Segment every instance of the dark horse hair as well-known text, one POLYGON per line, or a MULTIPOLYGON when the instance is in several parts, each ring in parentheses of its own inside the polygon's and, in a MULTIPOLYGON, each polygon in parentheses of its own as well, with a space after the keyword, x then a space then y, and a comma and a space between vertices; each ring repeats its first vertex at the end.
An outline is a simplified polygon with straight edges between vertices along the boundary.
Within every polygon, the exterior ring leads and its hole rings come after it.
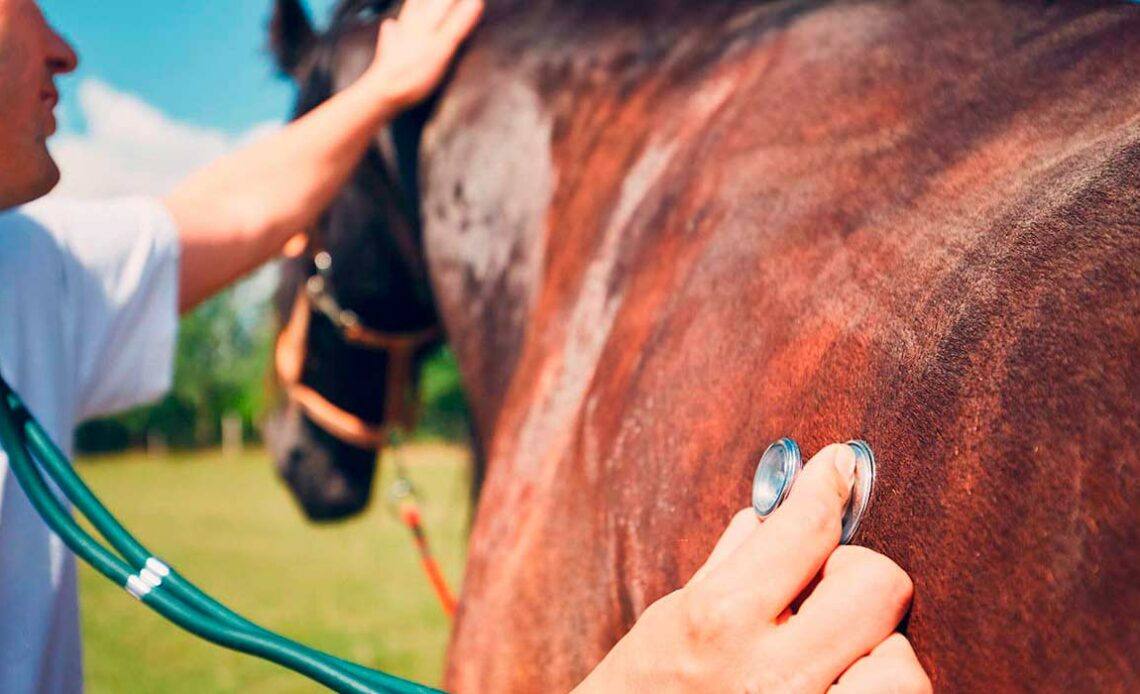
POLYGON ((270 49, 277 57, 279 69, 287 76, 297 77, 298 70, 307 60, 311 67, 304 80, 298 82, 299 92, 293 113, 294 120, 311 111, 334 95, 335 52, 339 41, 347 32, 364 24, 376 23, 391 11, 394 0, 345 0, 334 8, 327 30, 320 35, 314 33, 304 9, 298 2, 279 2, 271 24, 270 49))
MULTIPOLYGON (((315 272, 314 254, 326 250, 332 258, 331 285, 339 303, 359 316, 361 323, 374 330, 396 333, 419 331, 439 324, 423 251, 417 190, 419 142, 431 103, 403 113, 379 133, 344 188, 309 233, 306 252, 284 261, 275 304, 283 326, 289 319, 299 291, 315 272)), ((347 444, 319 427, 296 404, 288 401, 269 427, 270 445, 281 474, 307 516, 315 520, 334 520, 359 513, 369 502, 376 466, 376 451, 347 444)), ((316 33, 298 0, 278 0, 271 28, 271 46, 282 72, 296 81, 299 91, 293 118, 300 118, 333 96, 337 90, 342 42, 373 31, 393 3, 388 0, 348 0, 335 7, 328 30, 316 33)), ((383 424, 385 383, 388 353, 351 346, 327 316, 312 312, 300 382, 340 408, 373 425, 383 424)), ((435 345, 429 345, 417 354, 416 367, 435 345)))

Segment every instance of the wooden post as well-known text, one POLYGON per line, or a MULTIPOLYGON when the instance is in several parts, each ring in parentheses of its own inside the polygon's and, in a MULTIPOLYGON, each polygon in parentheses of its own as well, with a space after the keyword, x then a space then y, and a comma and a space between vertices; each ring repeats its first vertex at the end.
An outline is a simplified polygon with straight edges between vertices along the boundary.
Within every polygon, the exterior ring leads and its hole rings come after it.
POLYGON ((243 419, 239 413, 229 413, 223 417, 222 424, 222 448, 223 454, 227 457, 236 457, 240 455, 243 449, 244 439, 244 432, 243 419))

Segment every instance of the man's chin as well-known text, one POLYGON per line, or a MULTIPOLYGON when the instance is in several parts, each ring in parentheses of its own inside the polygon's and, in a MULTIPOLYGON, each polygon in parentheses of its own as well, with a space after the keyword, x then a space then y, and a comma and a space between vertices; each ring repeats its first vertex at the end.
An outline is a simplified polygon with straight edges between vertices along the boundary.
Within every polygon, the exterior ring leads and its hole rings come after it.
POLYGON ((58 186, 62 177, 61 172, 53 160, 48 174, 43 183, 43 190, 35 197, 39 198, 47 195, 58 186))
POLYGON ((58 166, 52 157, 45 152, 45 156, 40 167, 40 174, 30 192, 32 196, 27 202, 44 197, 57 187, 61 180, 61 172, 58 166))
POLYGON ((0 175, 0 211, 28 203, 43 197, 52 191, 59 183, 61 179, 61 173, 57 165, 50 155, 45 152, 36 166, 28 167, 35 170, 21 172, 19 166, 14 167, 14 173, 24 173, 18 180, 7 181, 0 175))
POLYGON ((37 178, 37 184, 34 191, 35 199, 45 196, 53 190, 61 182, 61 171, 46 145, 46 137, 40 156, 39 166, 36 167, 40 174, 37 178))

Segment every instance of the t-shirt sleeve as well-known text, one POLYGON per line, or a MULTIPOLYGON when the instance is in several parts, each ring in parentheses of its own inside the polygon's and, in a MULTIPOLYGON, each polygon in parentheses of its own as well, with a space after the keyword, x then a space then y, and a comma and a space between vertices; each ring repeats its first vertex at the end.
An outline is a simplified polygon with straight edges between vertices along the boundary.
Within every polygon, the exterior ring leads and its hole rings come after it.
POLYGON ((156 399, 171 387, 178 321, 178 271, 180 248, 176 225, 162 201, 142 197, 100 202, 53 202, 38 212, 57 238, 63 252, 64 304, 62 314, 69 337, 74 340, 78 395, 77 421, 121 411, 156 399))

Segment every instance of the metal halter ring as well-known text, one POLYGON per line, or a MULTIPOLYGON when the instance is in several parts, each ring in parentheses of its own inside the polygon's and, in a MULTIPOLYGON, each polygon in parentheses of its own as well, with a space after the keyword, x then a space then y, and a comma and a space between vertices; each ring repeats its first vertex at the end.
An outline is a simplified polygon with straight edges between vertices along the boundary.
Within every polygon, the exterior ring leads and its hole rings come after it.
MULTIPOLYGON (((762 456, 755 472, 752 494, 753 509, 760 518, 766 518, 778 508, 788 496, 796 477, 803 468, 802 456, 796 442, 789 438, 781 438, 767 448, 762 456)), ((850 498, 843 514, 841 544, 849 544, 854 537, 863 518, 870 506, 875 476, 875 459, 872 449, 865 441, 853 440, 846 443, 853 451, 856 458, 855 474, 850 498)))

